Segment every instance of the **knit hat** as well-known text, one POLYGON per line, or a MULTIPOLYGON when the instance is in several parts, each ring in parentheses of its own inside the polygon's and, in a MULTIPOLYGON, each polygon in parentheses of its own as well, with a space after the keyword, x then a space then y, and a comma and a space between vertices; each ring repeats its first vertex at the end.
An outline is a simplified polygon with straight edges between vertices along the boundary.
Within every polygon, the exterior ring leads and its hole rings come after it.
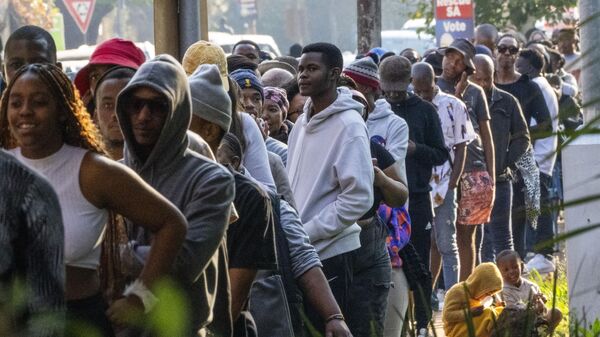
POLYGON ((474 71, 475 70, 475 66, 473 62, 473 58, 476 53, 475 46, 468 40, 463 38, 459 38, 454 40, 447 48, 440 49, 440 53, 445 56, 446 52, 453 50, 458 52, 464 56, 464 65, 474 71))
POLYGON ((260 93, 262 99, 264 100, 263 86, 261 82, 258 78, 254 71, 246 69, 239 69, 230 73, 230 77, 243 89, 250 88, 254 89, 260 93))
POLYGON ((80 70, 75 76, 74 83, 82 96, 86 94, 90 87, 89 78, 90 66, 99 64, 108 65, 123 66, 138 69, 141 64, 145 62, 146 58, 142 50, 135 45, 132 41, 119 38, 112 38, 98 45, 92 54, 89 63, 80 70))
POLYGON ((182 60, 182 65, 187 75, 189 76, 194 73, 198 66, 205 64, 213 64, 217 65, 225 91, 229 91, 229 84, 227 80, 228 68, 225 54, 222 48, 216 44, 202 40, 200 40, 189 47, 186 51, 182 60))
POLYGON ((406 91, 411 81, 411 69, 412 65, 408 59, 402 56, 395 55, 385 58, 380 65, 379 70, 381 89, 384 91, 406 91))
POLYGON ((264 100, 268 99, 274 101, 286 114, 289 108, 289 103, 287 99, 287 94, 285 90, 280 88, 274 87, 264 87, 263 91, 264 93, 264 100))
POLYGON ((369 57, 365 57, 354 61, 343 70, 343 73, 354 80, 358 84, 366 85, 375 89, 378 89, 380 85, 380 80, 378 72, 378 67, 376 63, 369 57))
POLYGON ((189 78, 189 82, 192 99, 192 110, 193 114, 201 118, 219 126, 226 132, 228 132, 231 124, 231 101, 227 93, 223 87, 220 72, 217 66, 213 64, 201 64, 189 78))

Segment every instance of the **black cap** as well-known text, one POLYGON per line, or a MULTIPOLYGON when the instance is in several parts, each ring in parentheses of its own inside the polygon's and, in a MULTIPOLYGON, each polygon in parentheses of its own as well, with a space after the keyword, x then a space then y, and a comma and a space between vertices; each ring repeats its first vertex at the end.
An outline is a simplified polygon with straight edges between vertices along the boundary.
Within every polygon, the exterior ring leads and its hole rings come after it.
POLYGON ((475 71, 475 66, 473 62, 473 59, 476 53, 475 46, 469 41, 463 38, 459 38, 454 40, 451 45, 444 49, 440 49, 440 52, 443 56, 449 50, 454 50, 460 53, 464 56, 464 62, 467 67, 475 71))

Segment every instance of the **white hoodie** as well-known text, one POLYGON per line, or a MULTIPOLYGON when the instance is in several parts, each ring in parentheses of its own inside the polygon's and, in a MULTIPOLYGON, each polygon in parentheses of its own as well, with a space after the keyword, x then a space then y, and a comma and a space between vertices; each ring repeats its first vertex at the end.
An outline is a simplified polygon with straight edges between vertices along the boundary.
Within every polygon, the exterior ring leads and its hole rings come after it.
POLYGON ((293 128, 288 140, 288 156, 287 169, 292 190, 305 229, 322 260, 360 248, 360 227, 355 223, 373 204, 373 167, 370 152, 370 145, 366 126, 359 112, 362 107, 359 103, 353 100, 350 91, 345 88, 338 88, 338 98, 327 108, 308 119, 312 106, 312 100, 308 100, 304 107, 304 112, 293 128))
POLYGON ((373 110, 369 115, 366 123, 369 135, 371 138, 379 136, 385 141, 385 149, 390 152, 396 161, 396 166, 398 166, 400 177, 404 182, 407 182, 406 177, 405 161, 409 136, 409 129, 407 124, 404 119, 398 116, 392 111, 391 106, 385 99, 380 99, 375 102, 375 106, 373 110))

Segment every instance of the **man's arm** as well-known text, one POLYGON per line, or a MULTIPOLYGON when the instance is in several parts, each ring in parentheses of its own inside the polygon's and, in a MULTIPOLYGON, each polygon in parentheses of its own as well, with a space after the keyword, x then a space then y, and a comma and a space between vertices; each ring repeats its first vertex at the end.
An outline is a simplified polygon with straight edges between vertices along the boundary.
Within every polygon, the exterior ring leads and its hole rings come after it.
POLYGON ((520 159, 520 158, 530 146, 530 138, 526 122, 521 109, 515 98, 510 98, 513 100, 511 116, 511 121, 510 140, 507 158, 507 167, 513 167, 515 162, 520 159))
POLYGON ((193 200, 184 207, 183 213, 188 222, 188 230, 184 242, 175 262, 176 273, 182 276, 190 282, 194 281, 205 269, 221 242, 227 228, 231 206, 234 198, 235 188, 233 177, 223 169, 222 171, 203 178, 201 182, 196 182, 197 186, 193 192, 193 200))
POLYGON ((530 81, 530 92, 527 96, 531 98, 526 108, 530 109, 530 114, 536 120, 536 125, 532 126, 529 126, 529 132, 532 140, 548 137, 548 133, 552 132, 552 126, 550 113, 542 92, 538 85, 534 82, 530 81))
POLYGON ((494 146, 492 136, 491 128, 489 120, 479 120, 480 136, 482 141, 484 152, 487 169, 491 179, 495 182, 495 159, 494 146))
MULTIPOLYGON (((301 276, 299 280, 299 284, 309 302, 311 303, 312 307, 317 309, 321 317, 324 321, 333 315, 341 314, 341 310, 338 305, 332 293, 326 278, 320 267, 313 267, 301 276)), ((346 324, 343 320, 333 319, 326 323, 326 336, 336 337, 347 336, 352 336, 346 324)))
POLYGON ((455 156, 451 175, 448 188, 452 189, 457 188, 459 180, 463 173, 466 156, 467 143, 464 142, 459 144, 455 145, 454 150, 455 156))

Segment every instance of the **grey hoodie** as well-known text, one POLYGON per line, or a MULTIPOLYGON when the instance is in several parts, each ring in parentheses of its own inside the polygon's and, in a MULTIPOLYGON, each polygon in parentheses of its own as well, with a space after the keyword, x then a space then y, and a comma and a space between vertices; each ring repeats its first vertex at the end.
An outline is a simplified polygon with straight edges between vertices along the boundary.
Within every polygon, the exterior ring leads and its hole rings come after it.
MULTIPOLYGON (((227 306, 228 294, 227 273, 227 267, 224 258, 223 240, 234 195, 234 181, 232 175, 222 166, 188 149, 188 138, 186 134, 192 116, 190 91, 186 75, 181 65, 169 55, 161 55, 142 65, 129 83, 120 94, 117 101, 117 115, 125 138, 124 163, 135 171, 149 184, 180 209, 188 221, 188 229, 185 241, 173 267, 173 274, 185 291, 191 310, 191 325, 188 335, 197 336, 198 329, 202 335, 206 333, 205 327, 215 318, 219 319, 213 331, 225 336, 231 327, 231 321, 227 306), (140 87, 151 88, 164 95, 172 109, 167 117, 160 136, 147 160, 143 161, 135 150, 132 127, 124 108, 134 91, 140 87), (214 307, 220 308, 221 312, 213 311, 214 307)), ((149 245, 151 237, 148 233, 131 223, 128 227, 131 239, 136 239, 140 245, 149 245)))
POLYGON ((304 113, 298 120, 291 132, 288 141, 288 157, 287 168, 292 191, 305 229, 322 260, 348 252, 360 247, 360 228, 356 222, 372 205, 374 172, 370 151, 370 144, 366 126, 359 112, 362 106, 352 99, 351 91, 343 87, 338 89, 337 99, 328 107, 309 119, 313 101, 308 100, 304 107, 304 113))

